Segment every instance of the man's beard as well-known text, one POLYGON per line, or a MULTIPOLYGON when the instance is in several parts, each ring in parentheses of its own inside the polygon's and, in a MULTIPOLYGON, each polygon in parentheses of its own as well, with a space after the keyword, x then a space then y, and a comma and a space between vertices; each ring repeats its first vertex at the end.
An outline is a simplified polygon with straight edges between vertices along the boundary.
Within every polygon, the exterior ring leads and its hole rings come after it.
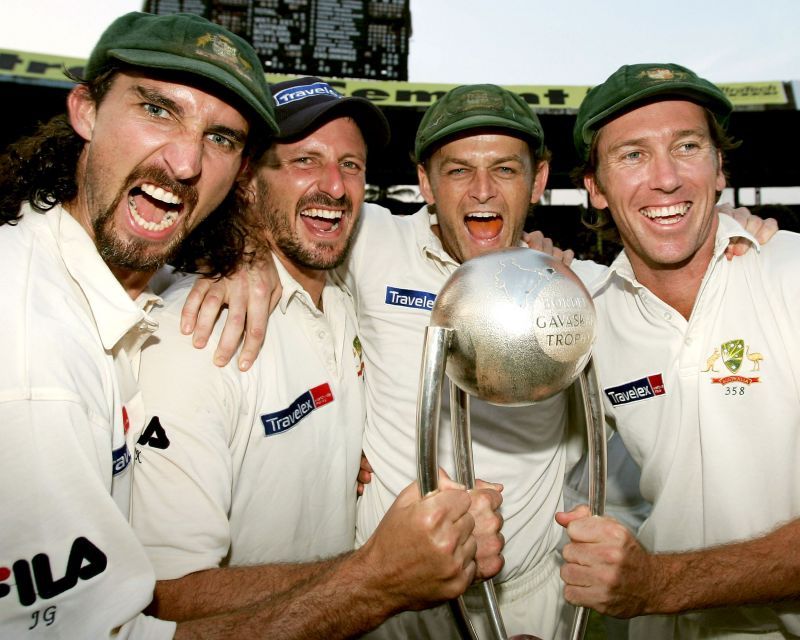
MULTIPOLYGON (((346 242, 340 251, 333 253, 331 245, 321 242, 308 242, 304 245, 297 233, 291 229, 288 216, 282 214, 279 210, 270 208, 263 217, 263 223, 271 238, 272 243, 288 259, 300 267, 322 270, 327 270, 335 268, 342 264, 346 258, 352 241, 352 232, 348 236, 346 242)), ((317 192, 303 197, 297 202, 294 213, 296 218, 300 218, 300 212, 316 205, 336 208, 343 207, 348 212, 352 212, 352 202, 347 193, 337 200, 321 192, 317 192)), ((269 206, 270 200, 266 184, 260 182, 259 201, 269 206)), ((340 225, 344 221, 343 215, 340 225)))
POLYGON ((178 251, 181 243, 188 233, 186 226, 187 216, 180 222, 181 226, 167 244, 155 249, 155 243, 142 238, 135 237, 124 241, 117 235, 113 222, 115 212, 123 198, 127 198, 132 185, 143 180, 157 185, 177 195, 182 199, 183 205, 191 211, 197 202, 197 193, 193 187, 174 181, 162 170, 145 166, 134 171, 120 190, 111 205, 99 214, 92 222, 96 248, 102 259, 110 266, 133 271, 150 272, 157 270, 169 262, 178 251))

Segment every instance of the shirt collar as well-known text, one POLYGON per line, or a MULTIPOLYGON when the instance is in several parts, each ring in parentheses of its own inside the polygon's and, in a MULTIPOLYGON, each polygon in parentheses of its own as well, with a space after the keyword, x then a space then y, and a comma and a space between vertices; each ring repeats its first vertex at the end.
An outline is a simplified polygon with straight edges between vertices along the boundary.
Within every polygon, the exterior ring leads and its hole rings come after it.
MULTIPOLYGON (((723 214, 718 214, 719 223, 716 231, 712 264, 724 258, 724 254, 732 239, 738 237, 744 238, 752 243, 754 250, 760 252, 761 246, 754 236, 747 231, 729 215, 723 214)), ((625 251, 622 251, 612 263, 607 274, 596 283, 595 290, 599 289, 615 275, 619 276, 637 287, 643 287, 635 278, 632 266, 625 251)))
POLYGON ((158 325, 143 309, 151 307, 159 298, 152 293, 142 293, 136 301, 132 300, 100 256, 91 238, 79 223, 62 207, 58 206, 46 214, 49 225, 59 247, 65 267, 85 297, 94 319, 103 347, 110 351, 136 324, 145 323, 139 327, 152 333, 158 325))
MULTIPOLYGON (((304 288, 288 271, 279 259, 273 253, 272 257, 276 268, 282 289, 281 298, 277 306, 283 314, 286 314, 290 303, 295 299, 302 302, 306 306, 316 315, 324 315, 314 303, 310 295, 304 288)), ((332 271, 327 275, 322 294, 323 306, 325 305, 325 301, 331 293, 332 288, 344 290, 344 286, 339 283, 331 280, 332 271)))
POLYGON ((435 213, 430 213, 426 204, 413 215, 413 222, 415 226, 417 244, 422 256, 435 259, 442 263, 455 267, 460 266, 444 249, 440 239, 432 230, 432 226, 437 224, 437 218, 435 213))

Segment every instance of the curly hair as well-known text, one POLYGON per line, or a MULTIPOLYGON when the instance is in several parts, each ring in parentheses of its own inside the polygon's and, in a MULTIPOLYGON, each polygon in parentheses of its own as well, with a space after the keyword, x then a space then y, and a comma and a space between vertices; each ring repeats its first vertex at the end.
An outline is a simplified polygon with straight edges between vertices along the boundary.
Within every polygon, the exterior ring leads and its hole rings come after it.
POLYGON ((255 252, 249 239, 252 234, 253 225, 250 219, 248 205, 241 182, 237 183, 220 205, 185 238, 170 261, 170 265, 180 272, 194 273, 217 278, 230 275, 241 266, 255 259, 255 252))
MULTIPOLYGON (((44 213, 57 205, 73 201, 79 195, 76 174, 79 158, 86 141, 72 128, 66 114, 61 114, 40 125, 34 133, 10 145, 0 159, 0 224, 15 224, 21 217, 20 206, 28 201, 35 210, 44 213)), ((252 256, 246 246, 247 230, 246 209, 240 187, 236 186, 219 206, 184 241, 173 258, 174 266, 185 272, 219 276, 228 275, 252 256)), ((88 82, 65 71, 72 80, 87 87, 90 96, 98 106, 109 90, 115 76, 124 67, 114 67, 88 82)), ((259 127, 255 127, 245 146, 244 158, 254 158, 263 152, 268 138, 259 127)), ((164 74, 164 79, 171 79, 174 75, 164 74)))
POLYGON ((0 224, 14 224, 20 219, 20 206, 27 201, 38 211, 45 212, 59 203, 71 201, 77 194, 76 173, 77 162, 85 142, 72 128, 65 115, 59 115, 40 125, 35 133, 9 146, 5 154, 0 157, 0 224))

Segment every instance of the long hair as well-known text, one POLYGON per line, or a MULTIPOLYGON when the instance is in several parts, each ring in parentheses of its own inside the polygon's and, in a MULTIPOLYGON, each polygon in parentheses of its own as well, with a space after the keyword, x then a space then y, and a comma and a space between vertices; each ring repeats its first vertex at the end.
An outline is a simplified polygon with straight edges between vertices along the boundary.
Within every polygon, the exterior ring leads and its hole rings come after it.
MULTIPOLYGON (((15 224, 20 218, 20 206, 27 201, 36 211, 45 212, 57 205, 70 202, 78 196, 76 174, 79 158, 86 141, 74 131, 65 113, 39 126, 35 133, 12 144, 0 158, 0 224, 15 224)), ((253 256, 247 249, 246 208, 241 187, 235 186, 216 210, 187 237, 170 263, 182 271, 210 275, 228 275, 253 256)), ((66 73, 75 82, 86 85, 92 99, 99 106, 109 89, 116 74, 126 67, 116 66, 88 81, 66 73)), ((263 151, 269 139, 260 124, 254 125, 243 153, 243 158, 255 158, 263 151)), ((166 79, 176 76, 166 73, 162 75, 166 79)), ((251 117, 251 123, 256 123, 259 119, 251 117)))
POLYGON ((0 224, 15 224, 20 217, 20 206, 27 201, 38 211, 42 212, 52 209, 55 205, 72 200, 77 196, 76 172, 77 162, 85 142, 74 130, 69 123, 66 116, 62 114, 39 126, 35 133, 12 144, 0 158, 0 224))
POLYGON ((224 277, 236 271, 239 267, 252 261, 255 257, 254 243, 250 241, 252 225, 250 218, 247 199, 241 178, 218 207, 189 234, 170 261, 170 265, 183 272, 200 274, 211 277, 224 277))
MULTIPOLYGON (((68 202, 77 196, 76 172, 79 157, 85 142, 70 125, 66 114, 61 114, 40 125, 34 133, 11 144, 0 158, 0 224, 15 224, 20 218, 19 208, 23 203, 29 202, 34 209, 44 213, 58 204, 68 202)), ((111 86, 116 69, 111 69, 98 75, 90 81, 86 81, 65 70, 65 75, 75 82, 86 85, 93 100, 99 105, 111 86)))

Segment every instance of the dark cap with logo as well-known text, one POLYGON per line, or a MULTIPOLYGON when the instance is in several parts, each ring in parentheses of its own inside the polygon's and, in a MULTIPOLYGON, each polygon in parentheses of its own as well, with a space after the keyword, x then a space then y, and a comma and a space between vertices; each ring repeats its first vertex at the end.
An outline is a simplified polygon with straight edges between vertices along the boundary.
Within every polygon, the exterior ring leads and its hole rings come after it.
POLYGON ((540 152, 544 146, 544 134, 539 119, 522 97, 508 90, 492 84, 458 86, 436 101, 424 114, 418 129, 415 142, 415 156, 418 163, 433 151, 432 146, 456 134, 475 129, 494 128, 508 131, 529 141, 535 151, 540 152))
POLYGON ((100 37, 91 54, 84 70, 85 79, 91 80, 115 65, 115 61, 142 68, 183 72, 209 80, 234 94, 253 110, 270 132, 277 132, 272 99, 261 64, 253 48, 244 40, 222 27, 194 14, 179 13, 170 15, 156 15, 139 12, 131 12, 116 19, 100 37))
POLYGON ((271 89, 276 105, 276 118, 279 129, 279 140, 297 139, 309 134, 331 120, 345 116, 353 118, 360 128, 368 148, 381 148, 389 142, 390 130, 388 122, 381 110, 369 100, 363 98, 343 96, 323 80, 317 77, 303 77, 285 81, 271 85, 271 89))
POLYGON ((707 107, 714 115, 720 125, 726 127, 733 106, 723 92, 716 86, 685 67, 670 63, 647 63, 622 66, 603 83, 591 89, 581 104, 573 132, 575 148, 582 159, 587 159, 593 138, 602 125, 612 118, 641 104, 659 99, 685 99, 707 107))

